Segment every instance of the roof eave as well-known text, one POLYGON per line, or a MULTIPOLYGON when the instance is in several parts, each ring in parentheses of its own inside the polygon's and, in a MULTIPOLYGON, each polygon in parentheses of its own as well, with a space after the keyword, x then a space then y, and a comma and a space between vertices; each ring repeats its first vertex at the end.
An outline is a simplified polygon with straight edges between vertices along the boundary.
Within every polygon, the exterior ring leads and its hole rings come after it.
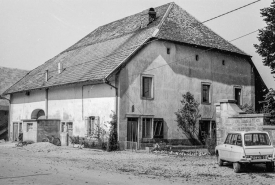
POLYGON ((27 89, 16 91, 7 92, 6 90, 3 94, 4 95, 12 94, 16 93, 20 93, 30 91, 46 89, 57 87, 68 86, 72 85, 79 84, 83 83, 84 85, 91 84, 91 85, 100 84, 104 83, 104 78, 99 78, 101 79, 91 80, 81 81, 77 82, 67 83, 55 85, 45 86, 34 88, 27 89))

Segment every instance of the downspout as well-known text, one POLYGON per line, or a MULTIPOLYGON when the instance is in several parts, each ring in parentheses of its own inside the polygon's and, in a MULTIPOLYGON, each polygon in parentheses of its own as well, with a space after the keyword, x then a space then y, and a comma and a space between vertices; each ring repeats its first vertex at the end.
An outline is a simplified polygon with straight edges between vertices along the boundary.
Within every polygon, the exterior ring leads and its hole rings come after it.
POLYGON ((45 118, 48 119, 48 88, 46 88, 45 91, 45 118))
MULTIPOLYGON (((104 81, 104 83, 110 86, 115 89, 116 102, 115 111, 117 118, 117 138, 119 141, 119 126, 118 121, 119 123, 118 117, 119 117, 118 113, 119 115, 118 110, 118 102, 119 104, 118 99, 118 87, 117 87, 113 85, 105 78, 104 81)), ((118 76, 114 77, 117 78, 117 77, 118 76)))
POLYGON ((88 84, 86 85, 82 85, 82 99, 81 97, 82 103, 82 120, 84 120, 84 87, 86 86, 90 86, 93 84, 88 84))

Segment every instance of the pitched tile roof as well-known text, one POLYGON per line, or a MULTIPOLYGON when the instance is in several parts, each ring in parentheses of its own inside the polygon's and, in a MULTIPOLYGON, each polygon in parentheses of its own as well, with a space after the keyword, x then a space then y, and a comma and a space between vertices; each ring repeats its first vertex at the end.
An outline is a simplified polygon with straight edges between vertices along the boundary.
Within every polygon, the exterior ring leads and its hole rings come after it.
MULTIPOLYGON (((0 95, 9 88, 15 83, 19 80, 24 76, 26 75, 28 71, 19 69, 13 68, 0 67, 0 95)), ((10 103, 6 100, 0 99, 0 105, 3 106, 8 106, 9 104, 10 103)))
POLYGON ((155 8, 157 16, 156 20, 149 24, 148 9, 141 12, 102 26, 96 29, 78 42, 61 53, 33 70, 17 83, 4 93, 11 93, 35 89, 37 89, 86 81, 101 82, 134 52, 142 46, 145 42, 154 37, 168 40, 214 48, 244 55, 246 54, 234 46, 223 39, 198 21, 174 3, 169 3, 155 8), (64 72, 58 74, 57 69, 58 63, 63 63, 64 72), (49 80, 45 82, 45 76, 44 74, 47 69, 49 72, 49 80), (153 36, 154 30, 159 29, 158 35, 153 36))

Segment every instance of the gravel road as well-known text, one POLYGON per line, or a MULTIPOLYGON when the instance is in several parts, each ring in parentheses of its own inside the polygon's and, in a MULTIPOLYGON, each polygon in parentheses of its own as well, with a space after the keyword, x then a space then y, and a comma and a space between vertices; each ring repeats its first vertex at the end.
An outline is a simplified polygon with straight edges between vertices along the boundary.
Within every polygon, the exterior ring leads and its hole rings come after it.
POLYGON ((265 165, 253 165, 250 169, 246 169, 241 173, 237 174, 233 172, 232 165, 229 164, 220 168, 216 162, 216 158, 212 156, 179 156, 159 153, 155 154, 151 153, 123 151, 117 152, 106 152, 99 150, 85 149, 81 149, 69 147, 57 147, 48 143, 39 143, 22 147, 17 147, 0 145, 0 184, 148 184, 152 185, 157 184, 249 184, 274 184, 275 173, 265 172, 265 165))

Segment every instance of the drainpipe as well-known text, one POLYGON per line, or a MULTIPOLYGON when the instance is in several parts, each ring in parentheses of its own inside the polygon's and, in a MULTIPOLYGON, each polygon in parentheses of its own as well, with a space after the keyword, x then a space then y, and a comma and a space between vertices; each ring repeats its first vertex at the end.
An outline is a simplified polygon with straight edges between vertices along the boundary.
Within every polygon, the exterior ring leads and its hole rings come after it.
POLYGON ((48 88, 46 88, 45 91, 45 118, 48 119, 48 88))
POLYGON ((82 85, 82 120, 84 120, 84 99, 83 101, 84 97, 84 92, 83 94, 84 90, 84 87, 86 86, 90 86, 93 84, 88 84, 86 85, 82 85))
MULTIPOLYGON (((118 107, 118 87, 117 87, 113 85, 105 78, 104 81, 104 83, 110 86, 115 89, 116 95, 116 102, 115 111, 117 118, 117 138, 119 141, 119 124, 118 123, 119 121, 118 116, 119 118, 118 107)), ((117 80, 117 75, 116 78, 117 80)))

